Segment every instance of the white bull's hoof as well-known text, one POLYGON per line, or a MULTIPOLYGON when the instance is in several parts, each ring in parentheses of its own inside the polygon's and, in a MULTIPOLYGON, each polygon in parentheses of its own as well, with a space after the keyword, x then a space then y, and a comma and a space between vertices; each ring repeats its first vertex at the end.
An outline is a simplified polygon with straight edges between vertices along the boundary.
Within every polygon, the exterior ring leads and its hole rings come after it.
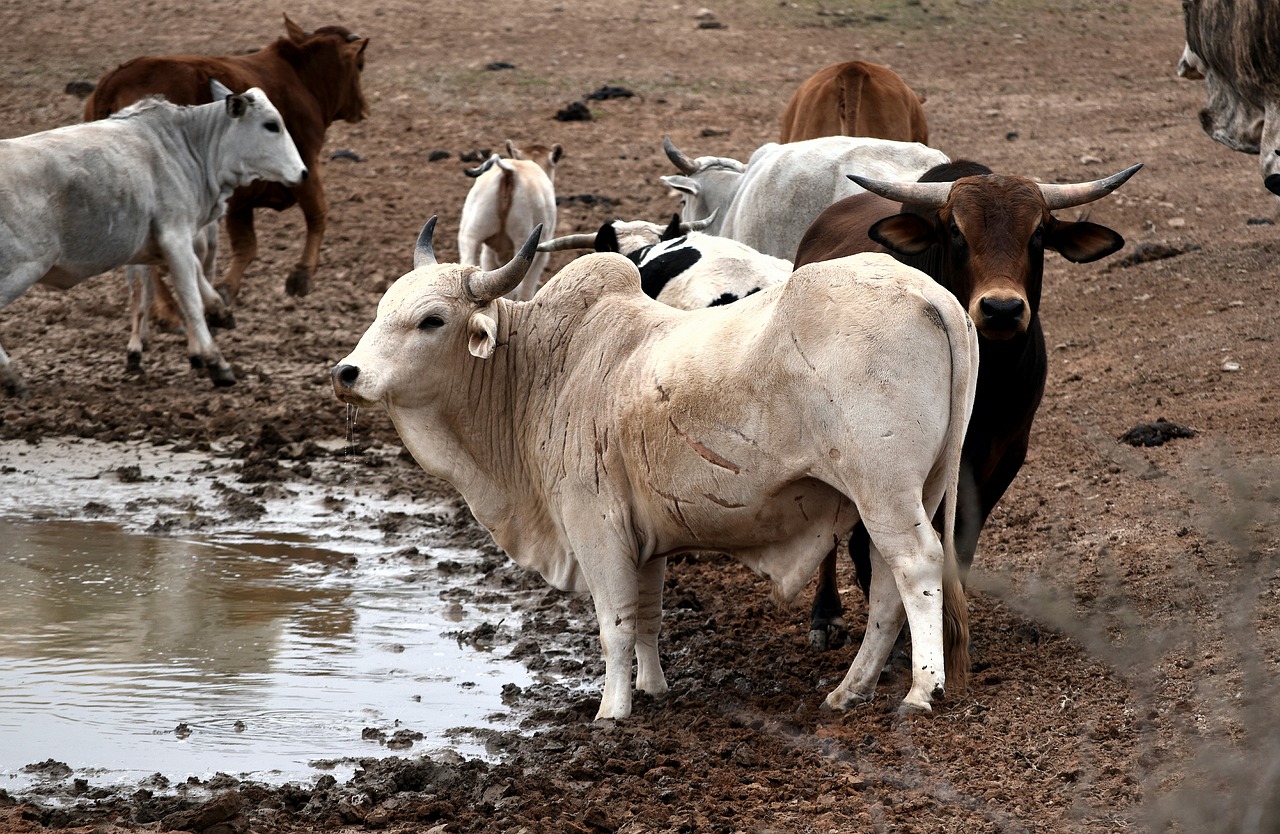
POLYGON ((311 289, 311 270, 304 264, 297 264, 286 279, 286 295, 299 297, 308 295, 311 289))
POLYGON ((873 697, 873 693, 861 693, 843 690, 838 688, 828 695, 823 704, 825 708, 841 711, 851 709, 871 701, 873 697))

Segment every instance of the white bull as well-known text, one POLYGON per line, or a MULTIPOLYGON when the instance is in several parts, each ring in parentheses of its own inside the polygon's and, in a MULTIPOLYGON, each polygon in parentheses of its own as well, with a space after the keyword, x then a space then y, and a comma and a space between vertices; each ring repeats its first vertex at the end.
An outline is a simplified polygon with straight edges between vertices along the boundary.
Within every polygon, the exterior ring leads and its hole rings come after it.
POLYGON ((863 137, 832 136, 785 144, 769 143, 757 149, 746 164, 730 158, 705 156, 692 159, 674 146, 669 137, 664 137, 664 151, 682 174, 662 177, 662 181, 683 196, 682 220, 698 221, 714 214, 706 233, 736 239, 767 255, 794 261, 800 240, 816 216, 837 200, 865 191, 847 178, 848 174, 889 181, 916 181, 928 169, 951 161, 942 152, 922 144, 863 137))
MULTIPOLYGON (((213 340, 205 322, 199 286, 203 279, 196 249, 203 244, 203 230, 219 218, 233 189, 262 178, 297 186, 308 172, 274 105, 256 88, 207 105, 180 107, 158 99, 147 99, 105 119, 0 141, 0 309, 38 282, 65 290, 90 277, 126 264, 167 264, 188 337, 188 352, 193 366, 205 368, 216 385, 234 384, 235 376, 213 340)), ((10 394, 20 394, 25 387, 0 348, 0 382, 10 394)), ((129 350, 140 337, 136 329, 129 350)))
POLYGON ((540 231, 536 230, 512 262, 494 271, 436 263, 430 243, 434 217, 420 235, 414 270, 397 281, 381 299, 375 321, 331 374, 336 396, 351 405, 386 408, 408 450, 426 471, 452 482, 500 547, 560 589, 591 592, 607 669, 598 719, 630 715, 633 657, 638 661, 637 688, 657 696, 668 690, 657 652, 664 570, 668 555, 701 550, 728 552, 774 583, 775 596, 789 600, 804 586, 835 541, 862 519, 870 533, 876 563, 866 638, 846 677, 826 700, 837 709, 870 698, 905 616, 913 638, 913 681, 904 705, 927 712, 948 679, 962 686, 967 667, 967 612, 956 568, 953 532, 960 452, 975 390, 978 347, 974 328, 954 296, 923 274, 884 255, 862 255, 806 266, 784 283, 729 305, 682 312, 644 296, 634 264, 617 254, 590 254, 567 265, 527 304, 503 299, 528 269, 540 231), (929 522, 947 494, 942 542, 929 522))

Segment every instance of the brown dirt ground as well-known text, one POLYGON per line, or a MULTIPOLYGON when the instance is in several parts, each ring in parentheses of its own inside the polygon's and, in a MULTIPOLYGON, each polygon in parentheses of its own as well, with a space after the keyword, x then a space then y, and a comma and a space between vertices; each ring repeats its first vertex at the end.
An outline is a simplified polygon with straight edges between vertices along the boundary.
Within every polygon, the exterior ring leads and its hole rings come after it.
MULTIPOLYGON (((182 814, 200 801, 149 795, 78 799, 53 809, 0 794, 0 831, 96 830, 426 831, 1006 832, 1236 831, 1251 811, 1275 832, 1279 578, 1275 464, 1280 432, 1274 399, 1280 236, 1254 160, 1214 144, 1197 127, 1204 85, 1173 77, 1183 38, 1177 0, 895 0, 830 5, 763 0, 710 7, 722 28, 700 28, 697 4, 526 1, 518 4, 385 1, 343 4, 303 0, 283 10, 307 27, 339 21, 371 37, 365 83, 373 115, 363 124, 333 126, 326 147, 359 155, 324 164, 331 218, 315 292, 297 300, 282 293, 300 244, 300 213, 259 214, 262 255, 248 275, 234 330, 217 334, 240 383, 219 391, 189 369, 178 336, 157 336, 143 380, 124 377, 125 295, 118 272, 63 293, 37 287, 0 313, 0 336, 32 388, 28 399, 0 402, 0 436, 182 439, 197 445, 228 435, 253 440, 268 425, 290 441, 343 436, 344 412, 328 388, 327 372, 367 327, 383 289, 408 267, 413 239, 425 218, 439 213, 438 254, 450 259, 465 189, 460 152, 501 147, 504 140, 562 142, 560 232, 592 230, 610 215, 658 220, 676 207, 657 178, 673 169, 660 150, 664 133, 689 153, 741 157, 775 136, 782 107, 797 83, 824 64, 856 57, 890 65, 926 95, 932 146, 1044 181, 1089 180, 1140 161, 1147 167, 1089 213, 1136 243, 1168 244, 1184 254, 1126 266, 1132 248, 1096 265, 1074 266, 1050 256, 1042 315, 1051 353, 1050 379, 1027 464, 985 530, 972 581, 975 675, 967 695, 949 697, 930 719, 896 714, 907 684, 901 669, 886 674, 874 703, 841 715, 818 709, 851 660, 854 646, 816 654, 806 644, 808 593, 789 611, 770 604, 765 584, 726 558, 680 559, 669 569, 662 650, 673 694, 661 704, 641 698, 631 720, 592 724, 595 700, 552 683, 525 693, 525 730, 491 739, 502 763, 371 762, 352 782, 271 790, 230 780, 201 786, 228 797, 202 815, 182 814), (1197 437, 1136 450, 1116 440, 1128 428, 1160 417, 1196 428, 1197 437), (607 83, 631 88, 636 98, 591 102, 593 121, 557 122, 553 113, 607 83)), ((242 0, 197 7, 171 0, 0 0, 9 33, 0 47, 0 135, 18 135, 78 121, 82 101, 62 90, 139 54, 249 51, 281 32, 280 9, 242 0)), ((563 633, 588 685, 603 673, 588 604, 547 591, 524 630, 563 633)), ((407 462, 362 470, 356 457, 350 483, 369 489, 447 491, 407 462)), ((399 443, 384 414, 360 414, 355 439, 365 447, 399 443)), ((857 594, 845 590, 855 641, 862 628, 857 594)), ((509 572, 491 570, 478 585, 516 583, 509 572)))

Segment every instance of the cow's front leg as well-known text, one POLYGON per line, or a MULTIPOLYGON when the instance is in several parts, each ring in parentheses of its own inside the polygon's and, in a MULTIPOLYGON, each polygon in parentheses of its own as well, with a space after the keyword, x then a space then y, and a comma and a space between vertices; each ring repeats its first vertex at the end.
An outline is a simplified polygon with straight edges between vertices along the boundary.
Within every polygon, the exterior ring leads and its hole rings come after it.
POLYGON ((154 299, 154 290, 156 278, 154 267, 135 265, 130 265, 125 267, 127 287, 129 291, 130 337, 127 349, 126 373, 142 374, 142 353, 149 338, 149 327, 148 312, 154 299))
POLYGON ((310 172, 306 182, 294 188, 294 193, 304 217, 307 232, 302 259, 293 269, 286 280, 286 294, 293 296, 305 296, 311 291, 313 278, 318 266, 320 249, 327 223, 327 205, 318 166, 309 163, 307 167, 310 172))
MULTIPOLYGON (((226 227, 231 250, 231 262, 221 281, 215 283, 216 288, 226 301, 233 303, 238 297, 244 274, 257 255, 257 240, 254 225, 252 205, 230 205, 226 214, 226 227)), ((236 201, 233 195, 232 204, 236 201)))
POLYGON ((205 368, 215 386, 228 386, 235 383, 235 375, 214 342, 204 317, 204 308, 200 298, 199 281, 200 266, 195 254, 191 238, 180 234, 170 234, 160 239, 160 246, 169 264, 174 293, 183 317, 188 339, 188 353, 193 368, 205 368))
MULTIPOLYGON (((632 672, 637 651, 637 635, 641 628, 641 582, 635 549, 626 543, 625 537, 607 531, 595 536, 588 532, 586 540, 573 541, 573 551, 592 597, 597 616, 605 668, 605 683, 596 719, 625 718, 630 715, 632 706, 632 672)), ((649 590, 646 594, 649 611, 660 605, 649 590)), ((656 661, 656 627, 652 627, 654 643, 652 650, 656 661)), ((661 573, 661 568, 650 568, 652 572, 661 573)), ((648 653, 648 648, 639 653, 648 653)))
POLYGON ((658 649, 658 643, 662 613, 662 600, 666 561, 665 557, 651 559, 641 567, 639 573, 638 622, 635 647, 637 662, 636 688, 654 697, 665 695, 669 690, 661 665, 658 649))

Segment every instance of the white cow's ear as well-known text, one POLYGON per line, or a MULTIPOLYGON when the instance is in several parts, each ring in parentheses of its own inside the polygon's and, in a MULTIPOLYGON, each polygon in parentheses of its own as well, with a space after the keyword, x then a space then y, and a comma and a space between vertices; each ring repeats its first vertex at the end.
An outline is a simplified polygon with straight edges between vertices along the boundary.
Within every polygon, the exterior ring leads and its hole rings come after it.
POLYGON ((229 96, 233 95, 233 92, 227 87, 215 78, 210 78, 210 88, 213 101, 225 100, 229 96))
POLYGON ((472 355, 482 359, 490 358, 497 344, 497 321, 487 310, 482 310, 473 314, 469 321, 469 351, 472 355))
POLYGON ((699 186, 697 181, 688 177, 677 175, 660 176, 661 181, 668 185, 671 188, 679 192, 695 196, 699 193, 699 186))

